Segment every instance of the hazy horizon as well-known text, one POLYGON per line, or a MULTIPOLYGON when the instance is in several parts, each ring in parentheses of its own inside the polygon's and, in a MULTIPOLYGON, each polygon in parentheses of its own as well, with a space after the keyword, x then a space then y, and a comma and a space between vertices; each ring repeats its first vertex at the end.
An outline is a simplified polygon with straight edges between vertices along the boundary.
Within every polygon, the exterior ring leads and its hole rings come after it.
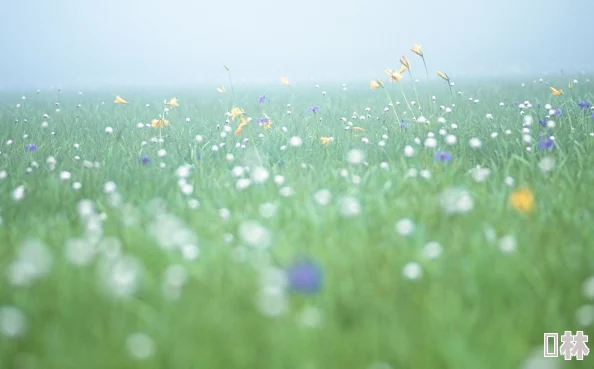
POLYGON ((77 0, 24 0, 3 5, 8 16, 0 25, 3 59, 0 63, 0 88, 46 88, 50 86, 130 86, 216 84, 228 84, 224 64, 230 65, 235 83, 278 83, 281 76, 287 76, 294 83, 353 82, 382 77, 384 68, 398 68, 400 55, 407 55, 413 64, 411 70, 420 80, 426 76, 421 60, 409 50, 414 43, 422 44, 430 74, 440 69, 454 78, 524 75, 534 79, 546 73, 557 74, 563 69, 569 74, 592 73, 591 63, 594 58, 594 46, 586 38, 594 29, 590 24, 594 4, 588 0, 570 0, 562 4, 552 0, 500 1, 483 5, 470 0, 453 0, 446 3, 424 0, 395 5, 389 0, 354 1, 325 1, 303 0, 297 3, 267 0, 252 3, 232 0, 215 3, 184 0, 172 3, 149 0, 106 0, 92 4, 77 0))

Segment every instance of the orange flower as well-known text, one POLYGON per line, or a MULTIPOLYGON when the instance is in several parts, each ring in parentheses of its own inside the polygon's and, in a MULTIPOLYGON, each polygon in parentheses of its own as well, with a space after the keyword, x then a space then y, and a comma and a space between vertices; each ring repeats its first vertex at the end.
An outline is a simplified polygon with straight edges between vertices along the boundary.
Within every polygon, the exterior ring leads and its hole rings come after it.
POLYGON ((238 127, 235 131, 234 133, 238 136, 241 135, 243 128, 248 125, 249 122, 242 116, 244 115, 240 116, 240 123, 238 127))
POLYGON ((118 95, 118 97, 117 95, 114 102, 117 104, 128 104, 128 102, 126 101, 118 95))
POLYGON ((535 198, 533 192, 528 188, 521 188, 511 193, 508 199, 510 205, 518 211, 525 213, 530 213, 534 210, 535 198))
POLYGON ((376 80, 372 80, 369 85, 371 90, 372 89, 383 88, 383 83, 378 79, 376 80))
POLYGON ((414 44, 411 50, 411 51, 420 56, 423 57, 423 53, 421 47, 422 46, 418 44, 414 44))
POLYGON ((559 96, 563 95, 563 91, 561 90, 559 90, 555 89, 557 88, 551 87, 550 88, 552 92, 553 96, 559 96))
POLYGON ((396 71, 394 71, 390 69, 385 69, 385 73, 390 77, 390 81, 398 82, 403 78, 402 74, 396 71))
POLYGON ((151 126, 155 128, 161 128, 167 126, 169 122, 163 116, 159 116, 159 119, 156 119, 152 120, 151 126))
POLYGON ((438 76, 447 81, 449 81, 449 78, 446 73, 440 72, 438 70, 437 74, 438 76))
POLYGON ((321 143, 324 145, 326 145, 333 141, 333 137, 320 137, 321 143))
POLYGON ((165 104, 171 109, 174 107, 179 107, 179 105, 176 97, 173 97, 170 101, 165 104))

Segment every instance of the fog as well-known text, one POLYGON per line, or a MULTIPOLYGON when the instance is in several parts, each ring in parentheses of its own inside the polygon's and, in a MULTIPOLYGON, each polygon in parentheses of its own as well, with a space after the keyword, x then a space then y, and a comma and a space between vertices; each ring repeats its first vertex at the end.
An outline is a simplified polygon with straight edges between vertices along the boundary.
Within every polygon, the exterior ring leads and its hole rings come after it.
POLYGON ((507 76, 522 74, 533 76, 566 72, 591 72, 591 64, 594 59, 594 1, 590 0, 451 0, 445 1, 423 0, 400 1, 392 0, 260 0, 256 1, 230 0, 209 1, 199 0, 160 1, 152 0, 13 0, 2 4, 0 28, 0 88, 60 85, 192 85, 225 83, 227 78, 223 64, 228 64, 237 83, 278 83, 281 76, 288 76, 292 83, 365 81, 382 76, 384 68, 398 68, 400 55, 407 54, 413 63, 412 70, 422 72, 420 59, 409 51, 414 43, 422 44, 431 74, 440 69, 453 78, 507 76))

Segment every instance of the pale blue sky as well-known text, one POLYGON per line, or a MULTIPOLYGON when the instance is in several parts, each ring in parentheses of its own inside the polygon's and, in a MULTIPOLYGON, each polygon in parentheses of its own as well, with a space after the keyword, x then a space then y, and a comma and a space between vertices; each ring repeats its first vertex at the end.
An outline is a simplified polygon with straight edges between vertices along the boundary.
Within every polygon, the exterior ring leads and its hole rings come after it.
POLYGON ((442 70, 453 76, 522 72, 530 74, 557 73, 560 69, 589 72, 594 60, 594 0, 454 0, 444 1, 422 0, 401 1, 389 0, 261 0, 257 1, 227 0, 210 1, 198 0, 161 1, 151 0, 13 0, 2 5, 3 20, 0 24, 0 86, 36 86, 86 84, 192 84, 225 82, 223 62, 232 67, 235 79, 277 83, 280 77, 286 75, 293 81, 343 81, 368 80, 382 75, 384 67, 398 68, 398 59, 404 53, 412 59, 414 69, 421 62, 409 52, 415 42, 423 46, 431 72, 442 70))

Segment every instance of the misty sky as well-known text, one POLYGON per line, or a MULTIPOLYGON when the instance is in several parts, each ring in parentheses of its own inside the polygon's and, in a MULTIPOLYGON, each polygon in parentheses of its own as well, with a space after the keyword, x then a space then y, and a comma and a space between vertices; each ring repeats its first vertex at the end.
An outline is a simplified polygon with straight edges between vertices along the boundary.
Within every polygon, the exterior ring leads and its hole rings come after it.
POLYGON ((423 0, 400 1, 394 0, 257 0, 186 0, 168 1, 146 0, 15 0, 2 3, 0 28, 0 88, 55 85, 172 84, 226 83, 224 64, 231 66, 236 81, 278 83, 281 76, 289 76, 294 83, 301 81, 358 81, 382 76, 384 68, 397 68, 400 56, 405 52, 414 64, 412 68, 421 67, 420 62, 409 50, 416 42, 423 46, 430 71, 442 70, 453 76, 510 73, 558 73, 560 69, 592 72, 591 66, 594 62, 594 0, 451 0, 445 1, 423 0))

